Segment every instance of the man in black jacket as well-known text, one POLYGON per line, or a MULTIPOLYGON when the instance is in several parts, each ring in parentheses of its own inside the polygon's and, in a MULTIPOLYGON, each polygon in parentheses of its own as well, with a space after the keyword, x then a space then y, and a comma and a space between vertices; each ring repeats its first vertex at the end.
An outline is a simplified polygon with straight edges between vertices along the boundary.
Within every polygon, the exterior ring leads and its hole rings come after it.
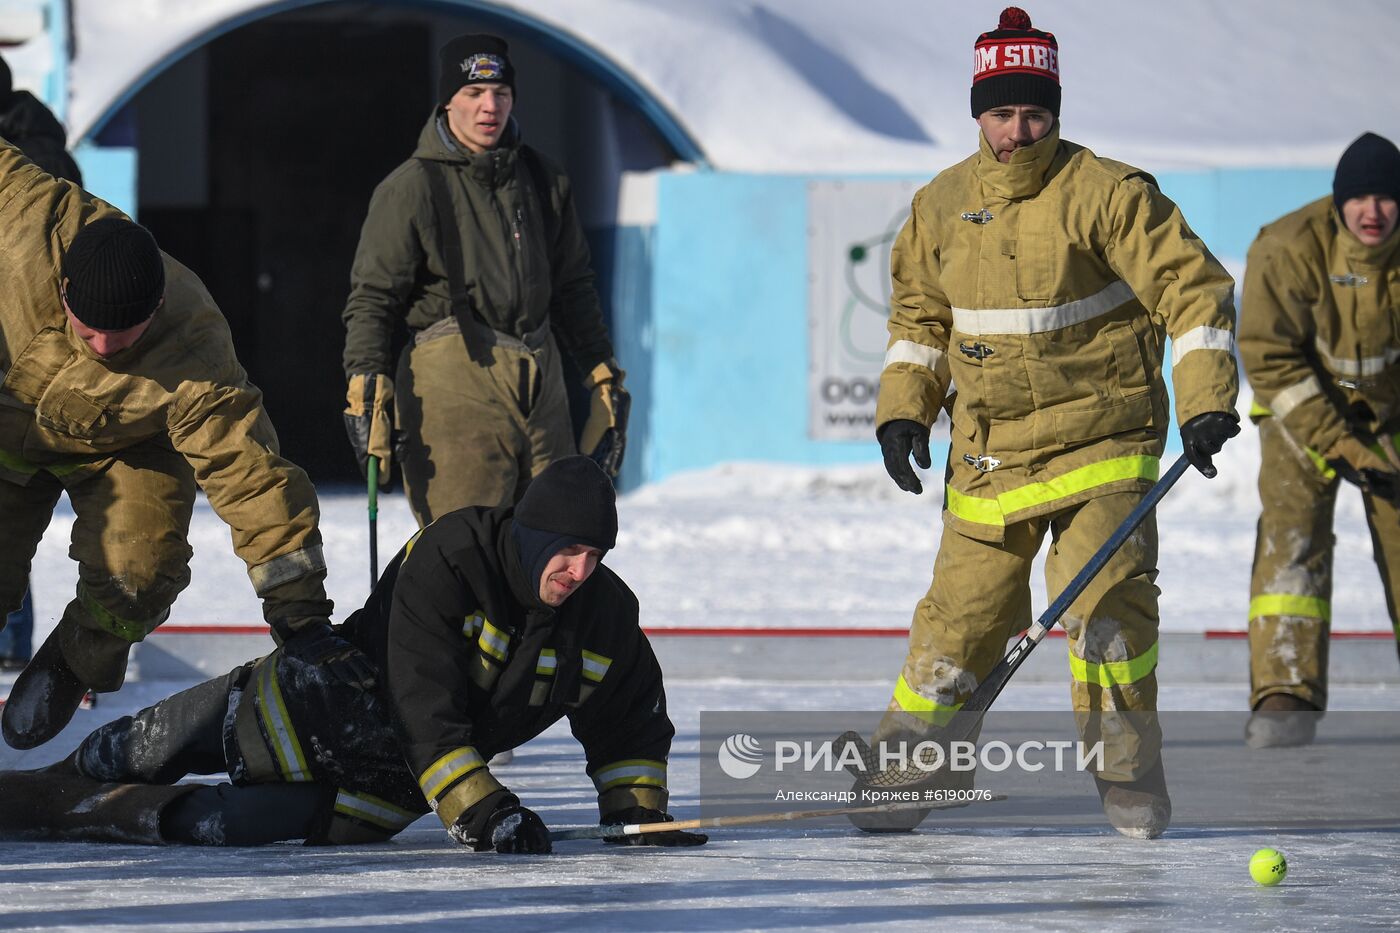
POLYGON ((14 90, 12 84, 12 73, 4 60, 0 57, 0 135, 21 150, 24 155, 49 174, 82 185, 81 171, 66 149, 66 133, 61 123, 47 106, 28 91, 14 90))
MULTIPOLYGON (((661 670, 638 623, 637 600, 620 578, 598 562, 617 539, 615 493, 606 473, 587 457, 575 456, 553 463, 535 480, 517 507, 452 511, 420 531, 391 562, 366 604, 341 626, 339 634, 360 653, 280 650, 94 731, 67 760, 44 771, 0 773, 0 838, 71 838, 125 842, 248 845, 293 839, 324 845, 384 841, 432 808, 452 838, 479 851, 544 853, 552 848, 545 823, 492 775, 486 764, 494 752, 522 744, 565 716, 584 749, 603 824, 666 821, 666 760, 674 732, 666 710, 661 670), (229 773, 228 785, 172 785, 184 775, 229 773), (367 657, 376 667, 340 672, 367 657)), ((701 845, 702 834, 669 832, 628 839, 663 845, 701 845)))

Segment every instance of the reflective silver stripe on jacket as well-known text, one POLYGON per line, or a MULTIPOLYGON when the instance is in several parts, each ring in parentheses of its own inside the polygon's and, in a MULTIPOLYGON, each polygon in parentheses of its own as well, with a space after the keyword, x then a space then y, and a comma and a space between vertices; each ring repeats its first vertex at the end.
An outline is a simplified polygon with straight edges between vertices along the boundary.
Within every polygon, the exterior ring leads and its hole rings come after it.
POLYGON ((1217 350, 1227 352, 1233 355, 1235 351, 1235 338, 1231 331, 1208 326, 1200 326, 1189 331, 1180 337, 1172 339, 1172 365, 1177 366, 1186 354, 1195 350, 1217 350))
POLYGON ((1353 378, 1371 377, 1381 374, 1400 358, 1400 347, 1389 348, 1384 355, 1355 359, 1345 359, 1332 356, 1327 347, 1319 337, 1315 342, 1315 346, 1321 360, 1329 371, 1335 375, 1353 378))
POLYGON ((889 347, 885 356, 882 368, 887 367, 894 363, 902 362, 922 366, 940 375, 946 370, 945 354, 941 350, 908 340, 898 340, 889 347))
POLYGON ((964 334, 978 336, 989 335, 1025 335, 1053 331, 1089 320, 1104 314, 1135 298, 1135 294, 1125 282, 1117 280, 1092 296, 1061 305, 1033 308, 987 309, 980 310, 952 308, 954 329, 964 334))
POLYGON ((1310 375, 1302 381, 1274 395, 1269 406, 1276 417, 1285 418, 1301 404, 1311 398, 1322 394, 1321 386, 1316 377, 1310 375))

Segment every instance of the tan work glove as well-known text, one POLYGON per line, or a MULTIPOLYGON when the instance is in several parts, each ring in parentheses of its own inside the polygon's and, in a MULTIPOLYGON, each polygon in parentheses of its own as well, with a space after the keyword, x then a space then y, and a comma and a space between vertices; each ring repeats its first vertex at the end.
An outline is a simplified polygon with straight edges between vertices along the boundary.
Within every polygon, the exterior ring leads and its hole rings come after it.
POLYGON ((625 374, 614 361, 610 360, 599 364, 585 377, 584 384, 591 391, 589 416, 584 426, 579 445, 580 452, 594 460, 611 478, 616 479, 625 453, 626 432, 631 396, 621 385, 625 374))
POLYGON ((382 374, 355 374, 350 377, 347 393, 347 407, 343 414, 348 437, 358 460, 362 476, 368 477, 368 457, 373 456, 379 459, 378 483, 382 486, 389 486, 391 471, 391 456, 393 445, 393 385, 389 377, 382 374))

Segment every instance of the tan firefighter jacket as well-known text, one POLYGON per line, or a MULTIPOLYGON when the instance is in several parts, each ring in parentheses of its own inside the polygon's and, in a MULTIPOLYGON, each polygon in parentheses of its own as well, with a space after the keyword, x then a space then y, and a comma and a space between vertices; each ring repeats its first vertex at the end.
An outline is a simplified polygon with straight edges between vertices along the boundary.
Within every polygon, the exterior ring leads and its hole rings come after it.
POLYGON ((1172 337, 1172 370, 1179 424, 1208 411, 1232 411, 1239 386, 1234 355, 1233 281, 1147 174, 1060 139, 1056 130, 1003 165, 983 138, 980 153, 943 172, 916 194, 909 219, 893 247, 891 333, 880 385, 876 425, 902 418, 930 425, 950 394, 953 428, 944 518, 956 531, 984 540, 1001 541, 1007 523, 1042 515, 1105 493, 1140 487, 1155 480, 1168 428, 1168 397, 1162 375, 1166 335, 1172 337))
POLYGON ((1274 414, 1294 439, 1317 454, 1327 450, 1348 431, 1372 434, 1400 429, 1400 336, 1396 330, 1400 309, 1400 236, 1394 235, 1377 247, 1367 247, 1347 230, 1328 195, 1264 227, 1248 253, 1242 304, 1240 348, 1246 374, 1255 394, 1254 417, 1274 414))
POLYGON ((0 335, 0 480, 25 485, 41 469, 72 482, 97 471, 123 449, 149 440, 172 445, 188 462, 216 513, 231 527, 234 549, 247 564, 254 587, 266 599, 265 612, 280 634, 304 615, 330 612, 318 575, 324 572, 315 490, 303 471, 279 456, 277 437, 254 387, 237 361, 226 321, 196 275, 166 256, 167 297, 137 344, 103 360, 69 328, 60 295, 61 256, 77 232, 90 221, 122 213, 76 186, 51 178, 0 139, 0 335), (304 578, 318 580, 290 595, 268 596, 271 589, 304 578))

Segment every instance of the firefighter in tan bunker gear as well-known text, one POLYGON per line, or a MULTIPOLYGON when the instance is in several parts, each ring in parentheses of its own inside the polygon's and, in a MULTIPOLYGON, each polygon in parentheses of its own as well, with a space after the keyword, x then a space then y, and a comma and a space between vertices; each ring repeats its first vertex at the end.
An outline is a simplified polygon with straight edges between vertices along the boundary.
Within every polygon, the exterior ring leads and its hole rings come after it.
MULTIPOLYGON (((971 110, 981 129, 980 151, 920 189, 893 250, 891 334, 880 384, 876 429, 891 477, 908 492, 922 491, 908 458, 927 468, 929 428, 945 403, 951 408, 952 426, 942 537, 930 589, 915 610, 907 658, 876 740, 915 737, 948 720, 1001 658, 1009 638, 1029 626, 1031 561, 1048 535, 1047 588, 1058 593, 1124 519, 1157 476, 1168 428, 1169 401, 1162 375, 1165 338, 1170 335, 1178 420, 1188 457, 1207 477, 1215 474, 1210 458, 1238 429, 1232 281, 1148 175, 1059 138, 1058 46, 1053 35, 1033 29, 1023 10, 1007 8, 998 27, 977 40, 971 110)), ((1095 776, 1109 823, 1128 837, 1156 837, 1171 820, 1155 712, 1158 639, 1156 527, 1150 516, 1065 614, 1073 703, 1085 742, 1105 741, 1104 767, 1095 776)))
POLYGON ((1334 538, 1331 524, 1340 478, 1360 487, 1392 625, 1400 623, 1395 600, 1400 587, 1400 455, 1395 448, 1400 427, 1400 341, 1394 323, 1400 308, 1400 237, 1395 234, 1400 194, 1400 152, 1391 141, 1368 132, 1353 142, 1338 162, 1332 193, 1264 227, 1248 253, 1240 330, 1241 357, 1255 396, 1251 416, 1259 427, 1261 446, 1260 494, 1262 502, 1250 592, 1251 709, 1245 740, 1256 748, 1310 743, 1327 700, 1327 665, 1334 538))
POLYGON ((130 647, 167 619, 171 605, 190 580, 188 530, 198 488, 228 526, 277 640, 296 638, 318 656, 350 661, 353 649, 330 636, 316 493, 304 472, 282 458, 260 396, 236 360, 227 324, 197 276, 160 251, 148 232, 74 184, 47 175, 4 140, 0 140, 0 259, 5 285, 0 297, 0 504, 6 538, 0 548, 0 615, 20 605, 37 545, 61 496, 66 493, 74 511, 70 553, 79 565, 77 591, 54 630, 15 682, 0 718, 6 742, 21 749, 44 743, 65 726, 86 690, 113 691, 122 686, 130 647))

